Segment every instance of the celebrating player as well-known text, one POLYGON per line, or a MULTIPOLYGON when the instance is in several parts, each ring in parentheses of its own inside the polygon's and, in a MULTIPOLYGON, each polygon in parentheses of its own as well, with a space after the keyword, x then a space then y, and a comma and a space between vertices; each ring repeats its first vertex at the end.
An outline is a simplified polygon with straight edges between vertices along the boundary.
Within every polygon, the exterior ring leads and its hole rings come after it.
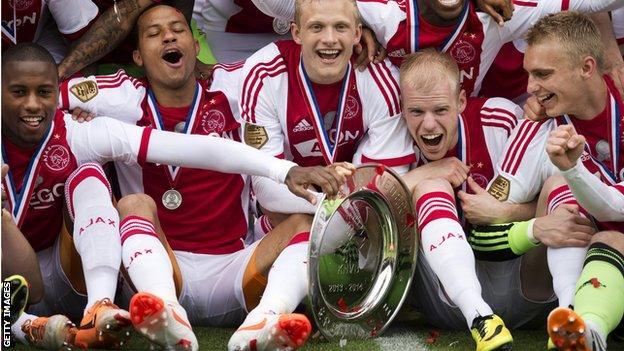
MULTIPOLYGON (((296 1, 297 13, 292 29, 293 41, 277 41, 268 45, 247 59, 243 68, 240 90, 240 112, 246 123, 244 128, 245 142, 274 156, 287 158, 304 165, 327 165, 339 161, 352 161, 356 164, 370 162, 381 163, 403 173, 414 159, 412 147, 404 122, 400 117, 399 88, 395 78, 397 71, 386 61, 371 64, 363 71, 354 70, 352 63, 353 45, 360 40, 361 26, 355 3, 349 0, 333 1, 296 1)), ((271 212, 286 213, 314 213, 314 207, 295 198, 266 178, 253 178, 253 188, 261 206, 271 212)))
MULTIPOLYGON (((577 214, 578 203, 563 180, 546 179, 558 173, 558 169, 551 163, 545 150, 549 132, 559 125, 570 125, 587 138, 581 159, 584 166, 606 184, 615 184, 620 181, 623 174, 620 170, 624 158, 619 153, 622 100, 611 79, 603 75, 604 51, 597 28, 589 18, 576 12, 566 12, 549 16, 539 21, 528 31, 524 65, 529 74, 528 91, 536 97, 543 112, 551 118, 540 122, 524 121, 516 129, 506 148, 504 157, 498 167, 498 176, 490 185, 490 191, 500 199, 515 203, 531 201, 541 191, 546 199, 544 209, 537 212, 538 216, 556 212, 565 207, 577 214)), ((580 208, 580 216, 576 215, 570 232, 566 235, 544 243, 548 245, 548 265, 553 278, 553 288, 559 300, 559 305, 566 307, 572 304, 576 283, 580 274, 592 233, 582 228, 583 223, 589 223, 586 209, 580 208)), ((617 229, 620 224, 593 218, 599 230, 617 229)), ((530 222, 527 229, 534 232, 538 224, 530 222)))

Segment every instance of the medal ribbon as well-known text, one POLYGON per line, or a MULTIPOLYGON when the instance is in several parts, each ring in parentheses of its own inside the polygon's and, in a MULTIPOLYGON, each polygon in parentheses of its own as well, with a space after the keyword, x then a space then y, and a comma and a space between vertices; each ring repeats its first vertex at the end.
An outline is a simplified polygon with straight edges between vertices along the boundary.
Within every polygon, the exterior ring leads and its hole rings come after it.
MULTIPOLYGON (((201 99, 201 85, 197 82, 194 95, 190 109, 185 120, 185 126, 183 132, 185 134, 191 134, 198 113, 201 99)), ((164 123, 157 106, 157 102, 152 90, 148 90, 148 105, 150 110, 153 123, 158 130, 164 130, 164 123)), ((172 188, 174 187, 181 167, 166 165, 165 172, 172 188)))
MULTIPOLYGON (((620 135, 621 130, 620 119, 620 108, 614 96, 610 93, 610 113, 609 136, 611 158, 613 169, 609 169, 603 162, 592 156, 590 149, 587 143, 585 143, 584 150, 590 155, 592 160, 598 167, 603 175, 612 185, 618 183, 618 164, 620 153, 620 135)), ((564 115, 565 124, 569 124, 573 125, 571 118, 568 115, 564 115)))
POLYGON ((341 90, 335 119, 336 123, 335 141, 332 143, 324 124, 324 120, 310 81, 304 67, 303 61, 301 58, 298 73, 300 89, 303 93, 304 99, 309 112, 313 118, 314 129, 321 147, 321 151, 327 164, 333 163, 335 159, 337 146, 339 139, 342 126, 344 109, 347 98, 349 87, 351 83, 351 74, 352 67, 349 61, 347 69, 343 78, 341 90))
MULTIPOLYGON (((36 185, 36 180, 40 166, 39 161, 44 150, 54 130, 54 119, 52 121, 42 140, 31 157, 23 177, 21 191, 18 191, 14 179, 13 174, 10 167, 6 177, 2 180, 7 196, 11 214, 19 227, 22 223, 25 217, 32 193, 36 185)), ((2 146, 2 163, 11 165, 3 143, 2 146)))
MULTIPOLYGON (((408 0, 406 3, 407 7, 406 12, 408 24, 408 33, 407 37, 408 43, 408 47, 411 51, 410 52, 414 53, 419 51, 419 16, 417 0, 408 0)), ((469 0, 465 0, 463 8, 460 16, 461 20, 456 25, 452 32, 437 49, 439 51, 446 52, 460 33, 466 23, 469 12, 469 0)))

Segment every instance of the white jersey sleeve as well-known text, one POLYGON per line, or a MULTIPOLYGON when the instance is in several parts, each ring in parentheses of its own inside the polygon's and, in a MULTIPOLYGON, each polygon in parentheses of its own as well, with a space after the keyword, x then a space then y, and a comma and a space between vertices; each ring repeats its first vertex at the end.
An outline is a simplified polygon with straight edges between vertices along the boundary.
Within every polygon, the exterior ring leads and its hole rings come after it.
POLYGON ((142 82, 134 78, 128 76, 123 70, 119 70, 116 74, 75 78, 62 82, 60 88, 60 108, 64 110, 72 110, 77 107, 93 113, 97 116, 106 116, 117 119, 124 122, 134 124, 142 118, 143 112, 141 105, 146 93, 146 88, 142 82))
POLYGON ((540 192, 543 184, 548 177, 559 172, 550 161, 545 150, 548 134, 555 126, 555 120, 549 119, 539 122, 533 122, 529 120, 522 120, 514 130, 505 147, 502 159, 497 163, 496 176, 488 186, 488 192, 501 201, 507 201, 513 203, 524 203, 532 201, 540 192))
POLYGON ((227 98, 232 113, 236 120, 242 125, 244 123, 241 118, 239 110, 239 84, 243 70, 242 69, 244 62, 242 61, 230 64, 216 64, 213 69, 213 73, 212 82, 210 86, 210 90, 214 91, 218 90, 223 92, 227 98))
POLYGON ((398 1, 378 1, 357 1, 358 9, 365 25, 372 29, 375 33, 377 40, 385 47, 386 47, 391 38, 396 34, 399 24, 407 18, 405 10, 400 7, 398 1))
POLYGON ((85 28, 95 19, 98 14, 98 7, 90 0, 48 0, 48 6, 51 14, 55 21, 59 31, 66 36, 72 37, 72 35, 79 32, 85 28))
POLYGON ((514 129, 523 115, 523 109, 511 101, 503 98, 490 98, 482 105, 480 113, 481 123, 487 147, 491 160, 492 164, 498 164, 499 160, 502 156, 501 152, 505 146, 514 129))
MULTIPOLYGON (((253 176, 252 181, 254 193, 262 207, 269 211, 277 213, 297 213, 314 214, 316 210, 316 206, 290 192, 284 184, 280 184, 271 179, 265 177, 253 176)), ((320 199, 323 193, 314 193, 318 199, 317 204, 320 204, 320 199)))
POLYGON ((522 38, 527 31, 532 26, 541 18, 549 14, 569 10, 573 10, 588 13, 607 11, 624 6, 624 0, 602 0, 600 1, 592 0, 514 0, 514 12, 512 18, 501 27, 487 14, 481 13, 482 20, 487 21, 487 28, 483 28, 490 33, 498 32, 500 44, 522 38))
POLYGON ((364 121, 365 134, 358 146, 353 158, 353 163, 357 164, 368 163, 380 163, 393 168, 401 174, 409 171, 409 166, 415 159, 413 148, 413 142, 406 125, 401 115, 400 98, 400 92, 398 82, 398 70, 386 59, 379 64, 371 63, 364 72, 356 71, 357 86, 362 105, 362 113, 364 121))
POLYGON ((184 134, 157 130, 124 123, 107 117, 97 118, 89 122, 81 123, 72 120, 71 115, 66 114, 64 119, 67 127, 67 140, 76 158, 78 163, 118 161, 130 164, 135 163, 142 164, 146 162, 165 164, 183 167, 205 169, 226 173, 245 174, 267 177, 277 182, 284 182, 289 171, 295 164, 289 161, 277 159, 241 143, 223 138, 202 135, 184 134))
POLYGON ((290 21, 294 20, 295 5, 295 1, 291 0, 252 0, 253 4, 262 12, 268 16, 286 20, 290 21))
POLYGON ((242 70, 239 86, 239 107, 242 118, 245 122, 243 134, 246 143, 274 156, 284 155, 284 148, 285 136, 280 121, 278 107, 279 93, 288 94, 287 80, 281 79, 282 75, 286 75, 286 67, 276 45, 271 43, 260 50, 246 60, 242 70))
POLYGON ((604 183, 597 177, 589 172, 585 167, 582 162, 577 162, 576 166, 566 171, 561 172, 579 205, 589 212, 595 219, 601 222, 620 221, 624 221, 624 182, 611 186, 604 183))

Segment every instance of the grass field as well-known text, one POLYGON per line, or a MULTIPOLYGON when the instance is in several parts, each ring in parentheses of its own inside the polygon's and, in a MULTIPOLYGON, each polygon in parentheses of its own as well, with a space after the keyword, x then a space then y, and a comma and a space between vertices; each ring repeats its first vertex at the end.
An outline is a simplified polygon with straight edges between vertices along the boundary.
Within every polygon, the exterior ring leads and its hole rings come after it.
MULTIPOLYGON (((311 350, 367 351, 386 350, 391 351, 398 350, 402 351, 423 350, 443 351, 450 350, 474 350, 474 345, 470 335, 467 331, 438 331, 439 335, 436 339, 430 337, 433 330, 423 325, 403 324, 392 325, 381 337, 371 340, 343 342, 343 346, 338 342, 330 342, 316 338, 311 339, 302 350, 311 350)), ((226 350, 226 346, 233 329, 208 328, 196 328, 196 332, 200 345, 200 350, 226 350)), ((528 351, 535 350, 545 350, 547 336, 545 330, 537 331, 514 331, 514 350, 528 351)), ((124 346, 122 350, 150 350, 149 343, 134 333, 129 342, 124 346)), ((609 351, 624 350, 624 343, 609 342, 609 351)), ((29 348, 22 346, 17 346, 13 350, 29 350, 29 348)))

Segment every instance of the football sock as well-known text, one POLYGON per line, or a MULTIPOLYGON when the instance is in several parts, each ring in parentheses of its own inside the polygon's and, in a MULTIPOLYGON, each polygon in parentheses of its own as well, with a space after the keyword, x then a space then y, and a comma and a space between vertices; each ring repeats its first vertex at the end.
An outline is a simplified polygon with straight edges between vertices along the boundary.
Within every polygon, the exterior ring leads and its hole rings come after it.
POLYGON ((119 216, 111 201, 111 191, 101 166, 94 164, 83 164, 68 179, 65 189, 71 216, 74 217, 73 239, 75 247, 81 258, 88 299, 85 311, 97 301, 106 298, 114 300, 117 285, 119 268, 121 261, 121 245, 119 237, 119 216))
POLYGON ((159 239, 152 222, 144 218, 137 216, 128 216, 122 220, 120 229, 122 248, 122 255, 123 263, 133 284, 139 292, 143 291, 151 293, 161 298, 167 302, 177 302, 176 290, 173 278, 173 268, 167 252, 165 248, 159 239))
POLYGON ((443 286, 448 296, 460 309, 466 320, 469 327, 477 316, 486 316, 494 313, 481 296, 481 287, 476 274, 474 255, 458 220, 454 197, 444 192, 430 192, 420 197, 416 204, 416 210, 418 214, 418 222, 424 256, 443 286))
POLYGON ((288 244, 276 259, 269 272, 267 286, 261 299, 257 307, 251 311, 245 320, 243 326, 256 323, 261 319, 263 314, 283 314, 293 312, 298 305, 308 293, 308 275, 307 268, 309 232, 304 232, 294 236, 288 244))
POLYGON ((581 275, 578 283, 574 300, 574 309, 583 319, 587 324, 591 324, 604 339, 606 335, 615 329, 622 319, 624 312, 624 255, 608 245, 601 243, 594 243, 589 247, 581 275))
MULTIPOLYGON (((587 247, 569 247, 555 248, 549 247, 547 250, 547 260, 549 269, 553 279, 553 290, 559 300, 559 306, 569 307, 573 302, 575 287, 582 269, 587 247)), ((548 213, 552 212, 559 206, 563 204, 571 204, 578 205, 567 185, 564 185, 552 191, 548 197, 548 213)))

